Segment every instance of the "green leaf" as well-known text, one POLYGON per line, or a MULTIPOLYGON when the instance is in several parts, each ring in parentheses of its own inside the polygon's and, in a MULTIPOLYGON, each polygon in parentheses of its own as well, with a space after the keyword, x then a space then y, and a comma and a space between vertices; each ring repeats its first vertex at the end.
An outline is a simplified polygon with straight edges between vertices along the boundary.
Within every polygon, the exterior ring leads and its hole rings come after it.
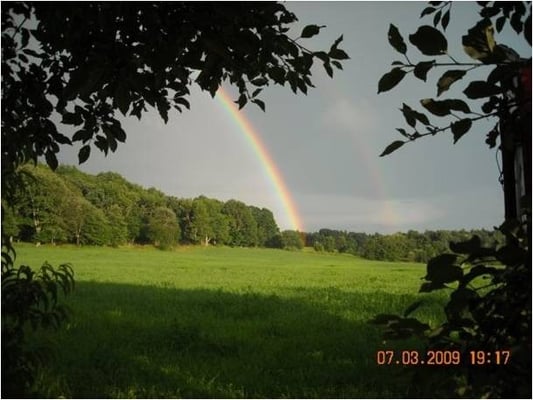
POLYGON ((413 72, 416 77, 424 81, 425 82, 427 78, 427 74, 430 69, 432 68, 435 63, 434 59, 431 61, 427 61, 419 62, 415 67, 413 72))
POLYGON ((393 68, 391 71, 382 76, 382 77, 378 83, 378 93, 385 92, 390 90, 396 86, 404 77, 406 75, 406 71, 405 71, 400 68, 393 68))
POLYGON ((451 124, 451 129, 454 136, 454 144, 465 134, 469 131, 472 125, 472 120, 468 118, 457 121, 451 124))
POLYGON ((446 38, 441 32, 434 28, 427 25, 425 25, 418 28, 417 32, 409 36, 410 42, 415 46, 425 55, 441 55, 446 54, 448 48, 448 44, 446 38))
POLYGON ((404 144, 407 142, 401 141, 394 141, 386 147, 386 148, 380 155, 380 157, 382 157, 389 154, 393 152, 399 148, 404 144))
POLYGON ((468 72, 464 70, 449 70, 444 73, 439 79, 437 83, 438 91, 436 96, 440 96, 444 92, 448 90, 452 84, 459 80, 468 72))
POLYGON ((324 27, 323 26, 313 25, 307 25, 302 31, 301 35, 299 35, 303 38, 309 38, 318 34, 319 34, 320 28, 324 27))
POLYGON ((407 47, 404 41, 404 40, 396 26, 392 24, 390 24, 388 34, 388 40, 392 47, 402 54, 406 54, 407 50, 407 47))
POLYGON ((89 145, 85 145, 80 149, 78 154, 79 164, 85 163, 84 162, 88 159, 90 155, 91 149, 89 145))
POLYGON ((502 88, 492 84, 490 84, 484 81, 472 81, 468 86, 463 92, 468 98, 473 99, 477 99, 481 98, 488 97, 502 93, 502 88))

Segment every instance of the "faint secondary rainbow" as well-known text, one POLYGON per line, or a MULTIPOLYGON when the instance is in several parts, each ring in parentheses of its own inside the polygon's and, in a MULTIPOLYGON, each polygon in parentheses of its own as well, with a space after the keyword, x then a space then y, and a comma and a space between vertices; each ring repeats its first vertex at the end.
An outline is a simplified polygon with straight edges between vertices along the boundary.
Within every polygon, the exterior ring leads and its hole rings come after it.
POLYGON ((292 229, 303 232, 303 224, 294 201, 285 183, 282 175, 269 153, 260 136, 251 124, 247 119, 244 113, 240 112, 237 106, 224 90, 220 88, 217 93, 216 98, 220 101, 224 108, 231 116, 247 140, 260 162, 266 175, 270 181, 281 203, 292 229))

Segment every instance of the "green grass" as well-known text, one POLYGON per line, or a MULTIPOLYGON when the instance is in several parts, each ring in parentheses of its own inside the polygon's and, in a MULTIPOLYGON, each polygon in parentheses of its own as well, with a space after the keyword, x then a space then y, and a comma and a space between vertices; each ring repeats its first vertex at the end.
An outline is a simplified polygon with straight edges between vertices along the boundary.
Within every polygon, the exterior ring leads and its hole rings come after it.
MULTIPOLYGON (((40 379, 43 396, 90 397, 173 397, 202 398, 251 397, 258 398, 303 397, 400 398, 416 395, 416 387, 412 387, 403 367, 376 365, 375 356, 378 349, 411 348, 417 343, 383 343, 379 329, 366 322, 378 313, 399 313, 420 296, 416 294, 425 270, 422 264, 373 262, 351 256, 263 249, 190 247, 166 252, 148 248, 38 247, 18 245, 16 262, 38 266, 45 260, 56 266, 64 262, 72 263, 76 276, 76 290, 66 301, 73 312, 71 320, 55 333, 41 333, 32 340, 51 343, 56 355, 40 379)), ((424 295, 430 301, 416 312, 416 317, 434 324, 443 317, 435 302, 442 304, 442 297, 424 295)))

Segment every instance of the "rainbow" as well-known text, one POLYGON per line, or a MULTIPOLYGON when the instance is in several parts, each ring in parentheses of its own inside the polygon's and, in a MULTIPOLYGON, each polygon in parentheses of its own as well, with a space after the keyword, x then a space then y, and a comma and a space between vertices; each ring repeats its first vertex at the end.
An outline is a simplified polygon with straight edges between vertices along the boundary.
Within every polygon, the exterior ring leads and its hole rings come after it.
POLYGON ((219 88, 216 97, 235 122, 259 160, 268 179, 271 183, 276 194, 285 212, 292 229, 300 232, 304 231, 301 217, 300 217, 295 203, 285 183, 282 175, 261 139, 259 134, 247 119, 244 113, 240 112, 237 106, 223 88, 219 88))

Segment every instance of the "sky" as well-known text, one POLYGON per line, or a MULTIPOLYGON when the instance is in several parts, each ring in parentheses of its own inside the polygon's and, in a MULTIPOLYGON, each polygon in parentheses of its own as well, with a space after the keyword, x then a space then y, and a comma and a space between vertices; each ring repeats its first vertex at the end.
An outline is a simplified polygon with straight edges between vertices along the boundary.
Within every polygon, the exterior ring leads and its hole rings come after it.
MULTIPOLYGON (((496 150, 485 145, 485 137, 496 121, 477 125, 455 145, 450 133, 422 139, 406 145, 387 157, 378 157, 388 144, 401 138, 394 128, 406 127, 400 108, 404 102, 421 111, 419 99, 436 97, 436 81, 444 71, 430 71, 426 84, 409 75, 391 92, 377 94, 377 84, 381 76, 391 70, 391 61, 403 59, 388 43, 387 34, 390 22, 396 25, 405 39, 422 24, 431 24, 431 19, 418 19, 426 3, 414 2, 289 2, 284 5, 296 14, 299 21, 288 34, 296 38, 307 24, 327 25, 319 35, 301 42, 308 48, 325 51, 342 34, 344 39, 340 46, 351 58, 343 63, 344 69, 336 72, 331 80, 320 65, 313 69, 312 80, 316 87, 305 94, 294 95, 288 86, 270 85, 261 93, 266 105, 266 113, 251 103, 240 112, 272 161, 287 192, 285 201, 243 128, 217 95, 216 100, 194 86, 191 91, 191 110, 172 114, 166 126, 155 111, 148 112, 140 122, 134 117, 121 120, 128 140, 106 158, 93 149, 91 158, 79 168, 90 173, 109 171, 118 172, 130 181, 181 198, 193 198, 201 195, 222 200, 237 199, 247 204, 271 209, 281 230, 298 228, 309 233, 323 228, 372 233, 389 233, 411 230, 491 228, 503 222, 503 192, 498 180, 499 172, 496 150), (295 228, 291 213, 296 213, 299 224, 295 228)), ((475 3, 462 2, 453 4, 451 21, 447 30, 450 52, 456 59, 470 61, 459 46, 461 37, 477 20, 475 3)), ((517 49, 521 55, 531 57, 525 40, 504 33, 495 40, 517 49)), ((64 164, 76 165, 79 146, 62 150, 59 160, 64 164)), ((409 45, 408 54, 412 61, 431 60, 409 45)), ((457 97, 465 86, 458 83, 442 98, 457 97)), ((237 98, 235 89, 223 85, 230 97, 237 98)))

